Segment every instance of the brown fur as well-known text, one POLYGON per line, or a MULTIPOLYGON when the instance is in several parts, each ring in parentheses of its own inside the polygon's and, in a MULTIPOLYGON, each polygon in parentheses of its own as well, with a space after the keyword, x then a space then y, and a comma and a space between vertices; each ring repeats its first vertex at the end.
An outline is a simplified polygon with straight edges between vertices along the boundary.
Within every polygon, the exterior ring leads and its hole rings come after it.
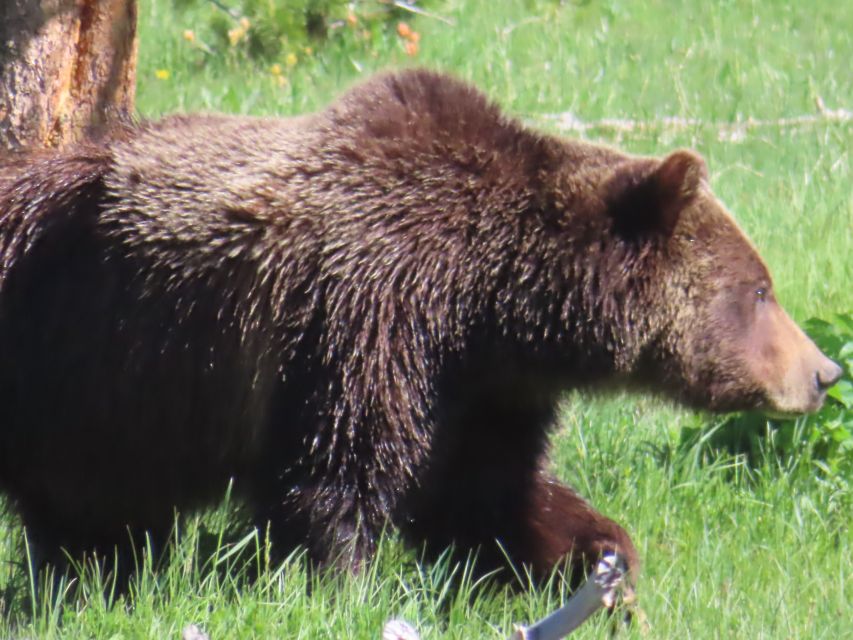
POLYGON ((606 549, 621 549, 636 569, 637 556, 626 532, 546 474, 541 467, 556 400, 564 389, 617 379, 713 409, 765 407, 797 412, 816 408, 837 371, 788 320, 755 330, 760 314, 787 318, 771 298, 769 275, 759 256, 708 189, 703 161, 687 151, 660 161, 536 133, 507 118, 474 89, 453 79, 420 70, 379 77, 350 92, 324 112, 291 120, 211 116, 171 117, 62 152, 9 163, 0 174, 0 394, 5 413, 0 433, 0 481, 49 558, 127 540, 127 531, 168 532, 174 507, 186 511, 217 499, 231 476, 261 525, 269 521, 279 552, 303 543, 317 562, 357 563, 372 553, 378 534, 388 522, 428 549, 480 547, 484 569, 501 562, 497 539, 511 558, 545 575, 568 554, 592 559, 606 549))

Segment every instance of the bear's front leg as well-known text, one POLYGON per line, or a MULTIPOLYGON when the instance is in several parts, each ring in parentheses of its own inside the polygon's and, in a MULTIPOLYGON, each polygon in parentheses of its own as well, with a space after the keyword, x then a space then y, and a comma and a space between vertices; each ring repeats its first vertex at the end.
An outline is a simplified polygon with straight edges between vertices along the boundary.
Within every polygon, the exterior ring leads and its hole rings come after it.
POLYGON ((376 548, 387 519, 376 500, 360 495, 350 487, 330 484, 302 482, 298 488, 283 492, 287 497, 276 502, 272 498, 260 503, 265 506, 256 510, 256 526, 262 531, 268 530, 276 559, 283 559, 295 550, 304 549, 312 567, 319 569, 336 568, 340 570, 356 572, 375 555, 376 548))
POLYGON ((512 550, 511 556, 516 561, 530 566, 535 577, 545 578, 558 565, 568 559, 575 568, 591 568, 605 552, 611 551, 620 554, 628 564, 630 584, 635 581, 639 570, 639 557, 627 532, 615 522, 594 510, 588 503, 571 489, 548 475, 540 472, 531 486, 526 509, 520 524, 521 529, 516 548, 512 550))
MULTIPOLYGON (((454 386, 433 438, 428 466, 418 483, 415 491, 400 503, 405 510, 394 518, 408 540, 435 558, 451 547, 462 561, 469 553, 476 554, 477 574, 506 569, 508 562, 518 571, 530 570, 537 580, 545 580, 570 557, 573 568, 591 568, 605 551, 617 551, 625 558, 633 577, 639 565, 635 548, 623 528, 597 512, 577 494, 542 471, 548 427, 554 420, 554 401, 548 393, 520 393, 525 390, 519 383, 494 391, 488 385, 479 394, 460 384, 454 386)), ((510 579, 514 573, 503 571, 500 575, 510 579)))
MULTIPOLYGON (((618 552, 625 560, 629 570, 629 584, 634 582, 639 568, 638 556, 629 536, 622 527, 596 511, 574 491, 537 469, 527 470, 513 467, 513 461, 509 457, 500 464, 477 465, 472 462, 442 469, 440 482, 434 475, 423 492, 411 518, 405 519, 401 526, 407 538, 418 546, 423 545, 430 556, 437 557, 452 547, 461 561, 471 552, 476 555, 476 572, 480 574, 506 567, 508 561, 517 571, 529 570, 536 580, 543 581, 569 560, 574 578, 583 578, 583 568, 588 572, 606 551, 618 552)), ((513 573, 503 573, 504 578, 513 573)))

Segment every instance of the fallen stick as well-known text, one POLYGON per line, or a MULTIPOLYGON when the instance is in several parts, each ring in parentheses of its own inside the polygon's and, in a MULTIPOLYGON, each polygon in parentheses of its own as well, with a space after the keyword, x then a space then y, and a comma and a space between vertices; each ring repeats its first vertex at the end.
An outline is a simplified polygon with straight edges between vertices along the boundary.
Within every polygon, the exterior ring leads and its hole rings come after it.
POLYGON ((593 573, 586 582, 561 608, 539 621, 528 627, 518 627, 509 640, 561 640, 578 627, 600 608, 614 606, 617 594, 627 572, 625 560, 617 554, 605 554, 597 564, 593 573))
MULTIPOLYGON (((518 626, 508 640, 561 640, 578 627, 602 607, 613 607, 627 572, 627 566, 623 558, 618 554, 610 553, 604 555, 597 564, 592 574, 584 584, 561 608, 528 627, 518 626)), ((419 636, 413 627, 402 620, 390 620, 383 630, 383 640, 419 640, 419 636)))

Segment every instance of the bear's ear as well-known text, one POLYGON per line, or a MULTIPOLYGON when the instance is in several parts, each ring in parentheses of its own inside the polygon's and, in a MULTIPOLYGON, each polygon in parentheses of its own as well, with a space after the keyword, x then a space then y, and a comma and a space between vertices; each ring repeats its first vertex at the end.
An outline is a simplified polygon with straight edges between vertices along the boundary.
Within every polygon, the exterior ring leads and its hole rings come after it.
POLYGON ((611 184, 610 211, 614 218, 617 233, 627 237, 661 234, 667 236, 672 233, 684 208, 692 202, 699 190, 702 179, 707 177, 707 169, 703 160, 693 152, 681 150, 674 152, 661 161, 654 164, 650 171, 647 161, 633 162, 616 173, 611 184))

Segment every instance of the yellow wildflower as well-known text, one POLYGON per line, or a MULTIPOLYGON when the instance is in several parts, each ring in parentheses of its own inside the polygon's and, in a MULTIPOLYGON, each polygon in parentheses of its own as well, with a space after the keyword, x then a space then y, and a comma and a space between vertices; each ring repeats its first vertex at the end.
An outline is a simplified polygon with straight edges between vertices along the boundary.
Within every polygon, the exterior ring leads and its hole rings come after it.
POLYGON ((193 43, 196 37, 193 30, 188 29, 183 31, 183 38, 187 41, 193 43))
POLYGON ((287 66, 292 68, 297 64, 298 60, 297 55, 291 52, 287 54, 285 58, 285 62, 287 66))
POLYGON ((228 31, 228 38, 231 46, 235 46, 242 39, 245 34, 244 30, 240 28, 233 28, 228 31))
POLYGON ((239 26, 231 29, 227 32, 230 44, 234 46, 240 42, 246 35, 251 25, 249 20, 244 17, 239 20, 239 26))
POLYGON ((155 72, 155 77, 160 80, 168 80, 170 76, 169 70, 165 69, 157 69, 155 72))
POLYGON ((275 76, 281 76, 282 74, 282 69, 280 64, 276 63, 275 62, 272 66, 271 64, 270 70, 271 74, 275 76))

